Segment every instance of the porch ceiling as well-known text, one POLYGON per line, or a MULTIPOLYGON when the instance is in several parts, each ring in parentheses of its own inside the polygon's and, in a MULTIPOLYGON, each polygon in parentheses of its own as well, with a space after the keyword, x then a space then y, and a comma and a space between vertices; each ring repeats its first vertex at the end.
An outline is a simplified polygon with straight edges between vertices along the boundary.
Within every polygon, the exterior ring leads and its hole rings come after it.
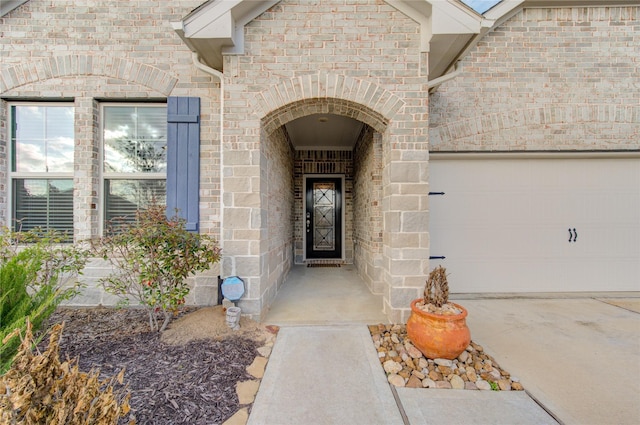
POLYGON ((310 149, 317 150, 352 150, 365 124, 355 119, 344 116, 332 114, 314 114, 298 118, 285 124, 286 130, 295 149, 300 150, 310 149))

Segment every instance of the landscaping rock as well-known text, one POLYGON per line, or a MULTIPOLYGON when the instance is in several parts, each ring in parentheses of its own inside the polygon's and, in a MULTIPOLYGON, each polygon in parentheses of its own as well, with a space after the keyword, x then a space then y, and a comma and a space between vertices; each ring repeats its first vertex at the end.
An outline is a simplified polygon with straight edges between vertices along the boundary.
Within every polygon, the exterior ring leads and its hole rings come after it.
POLYGON ((256 380, 250 380, 248 381, 238 382, 236 385, 236 391, 240 405, 250 404, 253 403, 254 399, 259 387, 260 382, 256 380))
POLYGON ((466 361, 469 357, 469 351, 468 353, 465 349, 458 357, 457 360, 462 363, 465 363, 466 361))
POLYGON ((509 380, 505 379, 502 379, 498 381, 498 385, 501 391, 510 391, 512 388, 512 386, 509 380))
POLYGON ((465 388, 463 389, 470 390, 477 390, 478 388, 474 382, 465 382, 465 388))
POLYGON ((401 364, 393 360, 388 360, 384 362, 383 367, 386 373, 389 374, 396 374, 401 371, 402 371, 403 368, 401 364))
POLYGON ((435 358, 434 363, 439 366, 450 367, 453 365, 453 361, 452 360, 444 359, 436 359, 435 358))
POLYGON ((436 388, 439 389, 451 389, 452 387, 451 383, 446 381, 437 381, 436 384, 436 388))
POLYGON ((406 387, 411 388, 422 388, 422 382, 419 378, 414 375, 412 375, 408 380, 406 384, 406 387))
POLYGON ((268 360, 265 357, 259 356, 254 359, 251 365, 246 368, 247 372, 254 377, 260 379, 263 377, 266 365, 268 360))
POLYGON ((404 378, 396 374, 390 374, 388 377, 388 382, 392 385, 393 385, 397 387, 403 387, 405 386, 405 382, 404 378))
POLYGON ((423 388, 436 388, 436 382, 428 378, 424 378, 426 379, 422 380, 422 384, 423 388))
POLYGON ((406 334, 406 327, 402 325, 375 325, 369 327, 378 356, 391 384, 398 386, 430 388, 450 388, 472 390, 524 390, 516 377, 511 377, 510 373, 501 369, 495 359, 486 353, 482 346, 472 341, 465 350, 455 360, 443 359, 428 359, 415 347, 406 334), (493 389, 488 381, 496 383, 493 389))
POLYGON ((460 376, 456 375, 452 375, 450 378, 450 382, 453 389, 464 389, 465 387, 465 383, 460 376))
POLYGON ((479 390, 491 390, 491 386, 487 381, 483 380, 479 380, 475 382, 476 386, 479 390))

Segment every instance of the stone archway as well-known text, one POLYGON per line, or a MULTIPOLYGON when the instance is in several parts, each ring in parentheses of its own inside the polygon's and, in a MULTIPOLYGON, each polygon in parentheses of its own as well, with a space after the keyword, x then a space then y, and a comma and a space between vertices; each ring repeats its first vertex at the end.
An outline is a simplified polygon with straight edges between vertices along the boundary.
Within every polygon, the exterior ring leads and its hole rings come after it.
POLYGON ((276 164, 270 162, 275 156, 265 152, 276 152, 279 148, 273 144, 288 146, 287 134, 283 132, 284 125, 300 117, 317 114, 330 114, 341 115, 353 118, 365 124, 353 150, 326 151, 303 150, 288 153, 294 156, 293 175, 293 226, 294 262, 300 263, 304 262, 303 231, 303 195, 304 175, 326 175, 343 176, 345 201, 344 252, 341 261, 349 264, 354 263, 371 290, 376 293, 381 293, 380 276, 378 272, 381 246, 382 219, 379 200, 382 194, 382 141, 388 125, 383 117, 360 104, 348 100, 332 98, 316 98, 297 101, 276 110, 263 119, 265 138, 262 158, 267 159, 261 165, 263 175, 273 175, 268 171, 274 168, 280 170, 287 169, 288 156, 275 157, 285 162, 276 164))
MULTIPOLYGON (((382 192, 382 140, 387 130, 388 119, 362 104, 339 98, 322 97, 295 101, 270 112, 261 120, 262 126, 260 176, 266 176, 266 182, 261 185, 266 192, 262 194, 267 237, 265 258, 266 281, 261 281, 261 286, 266 285, 268 294, 275 296, 279 287, 293 264, 304 262, 304 224, 303 211, 304 179, 306 175, 323 175, 342 176, 344 193, 344 252, 340 261, 355 265, 361 276, 372 292, 383 293, 380 269, 382 220, 380 199, 382 192), (354 149, 335 151, 293 150, 284 125, 298 118, 314 114, 329 114, 347 116, 365 124, 354 149)), ((265 300, 270 305, 272 300, 265 300)))
POLYGON ((295 235, 291 225, 294 221, 294 167, 293 152, 283 125, 297 118, 316 113, 328 113, 347 116, 366 124, 369 130, 367 142, 358 146, 360 166, 376 190, 365 190, 364 177, 360 177, 361 192, 372 193, 372 197, 357 201, 376 208, 359 208, 375 217, 374 226, 369 225, 370 232, 364 236, 355 229, 351 235, 355 239, 369 237, 366 243, 358 244, 356 256, 362 265, 359 270, 374 292, 383 294, 385 311, 391 321, 400 321, 402 313, 408 311, 409 301, 417 296, 428 267, 428 244, 426 200, 428 192, 426 172, 428 153, 426 140, 427 126, 421 124, 427 114, 415 114, 423 108, 409 107, 402 98, 372 82, 324 72, 284 80, 257 93, 246 93, 247 86, 226 84, 227 103, 247 104, 246 111, 235 107, 233 115, 225 112, 225 136, 223 146, 223 228, 224 246, 227 256, 223 261, 224 275, 238 274, 248 283, 248 295, 241 302, 242 311, 260 318, 272 302, 294 260, 295 235), (375 164, 378 168, 375 176, 363 164, 375 164))
POLYGON ((403 100, 391 92, 371 82, 341 75, 320 72, 316 74, 310 74, 286 80, 259 93, 252 99, 251 103, 256 115, 260 117, 266 132, 269 133, 287 122, 310 113, 326 113, 330 112, 349 116, 367 124, 377 131, 382 133, 389 122, 405 105, 403 100))

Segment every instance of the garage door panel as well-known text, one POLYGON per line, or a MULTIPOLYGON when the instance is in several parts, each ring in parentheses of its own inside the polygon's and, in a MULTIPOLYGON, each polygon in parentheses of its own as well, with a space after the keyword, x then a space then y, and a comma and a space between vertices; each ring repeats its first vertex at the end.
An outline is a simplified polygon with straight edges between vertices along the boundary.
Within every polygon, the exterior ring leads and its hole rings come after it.
POLYGON ((559 290, 555 283, 556 280, 552 277, 562 272, 562 264, 556 260, 548 260, 543 267, 534 267, 528 261, 508 260, 502 260, 499 264, 485 261, 476 260, 465 262, 465 268, 452 267, 451 261, 447 259, 438 263, 447 268, 448 272, 453 269, 448 277, 451 292, 460 293, 474 293, 491 292, 498 293, 521 292, 514 289, 525 285, 531 289, 526 292, 553 292, 559 290), (487 291, 486 287, 491 287, 492 291, 487 291))
POLYGON ((446 194, 430 198, 430 243, 432 255, 445 255, 442 265, 465 282, 462 287, 455 286, 455 292, 510 292, 619 291, 640 290, 640 159, 536 159, 461 160, 431 160, 431 187, 446 194))

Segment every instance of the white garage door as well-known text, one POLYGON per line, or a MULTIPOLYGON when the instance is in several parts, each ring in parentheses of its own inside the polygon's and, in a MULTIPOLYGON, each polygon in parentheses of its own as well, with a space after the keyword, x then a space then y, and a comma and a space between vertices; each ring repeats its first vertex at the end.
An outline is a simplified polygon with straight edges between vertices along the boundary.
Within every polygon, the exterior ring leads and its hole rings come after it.
POLYGON ((430 256, 445 256, 443 260, 430 260, 431 269, 440 263, 448 269, 451 292, 562 292, 585 291, 640 291, 640 158, 523 158, 477 157, 439 159, 433 154, 430 164, 430 192, 445 192, 445 195, 430 195, 430 256))

